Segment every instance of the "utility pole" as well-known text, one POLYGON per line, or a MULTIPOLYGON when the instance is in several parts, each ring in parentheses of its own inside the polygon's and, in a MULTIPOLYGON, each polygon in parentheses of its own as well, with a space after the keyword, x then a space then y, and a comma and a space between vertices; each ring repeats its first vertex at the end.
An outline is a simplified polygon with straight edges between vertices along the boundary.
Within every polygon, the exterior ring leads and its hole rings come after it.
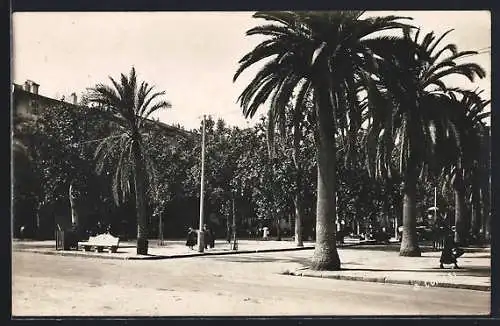
POLYGON ((204 250, 204 234, 203 230, 204 220, 204 174, 205 148, 205 115, 203 115, 202 134, 202 154, 201 161, 202 159, 201 166, 201 176, 200 199, 200 215, 199 222, 198 243, 198 251, 202 253, 204 250))

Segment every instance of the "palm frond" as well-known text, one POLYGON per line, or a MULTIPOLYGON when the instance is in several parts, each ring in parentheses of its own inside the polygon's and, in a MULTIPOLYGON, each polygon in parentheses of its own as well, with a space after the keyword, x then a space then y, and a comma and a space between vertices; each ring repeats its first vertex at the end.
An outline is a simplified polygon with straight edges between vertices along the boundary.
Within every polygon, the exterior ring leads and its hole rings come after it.
POLYGON ((454 29, 450 29, 444 33, 438 38, 437 39, 434 43, 435 44, 430 45, 428 49, 428 53, 431 54, 432 54, 441 41, 450 33, 453 31, 454 31, 454 29))

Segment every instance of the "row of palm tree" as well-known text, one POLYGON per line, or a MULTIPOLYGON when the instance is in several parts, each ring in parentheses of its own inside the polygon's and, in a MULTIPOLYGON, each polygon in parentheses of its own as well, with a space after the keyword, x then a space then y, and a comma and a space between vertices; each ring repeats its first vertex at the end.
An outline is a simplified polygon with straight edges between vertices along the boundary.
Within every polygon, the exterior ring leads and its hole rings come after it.
MULTIPOLYGON (((409 18, 395 16, 363 18, 363 11, 338 11, 334 12, 257 12, 253 17, 266 19, 272 23, 250 29, 246 35, 262 35, 269 37, 242 58, 233 79, 237 79, 249 66, 266 61, 263 66, 243 91, 239 98, 245 117, 253 117, 260 106, 269 101, 268 124, 269 148, 272 156, 275 129, 284 134, 289 116, 292 121, 295 169, 300 171, 299 150, 303 119, 312 127, 316 145, 318 180, 316 218, 316 244, 313 260, 313 269, 340 269, 340 261, 336 248, 335 220, 336 214, 336 137, 342 135, 348 152, 362 127, 366 129, 367 166, 374 176, 390 179, 397 174, 403 181, 403 238, 400 255, 420 256, 415 232, 416 216, 416 180, 426 170, 455 176, 453 182, 462 201, 465 195, 459 187, 466 171, 471 176, 484 162, 475 161, 474 145, 464 140, 465 135, 478 134, 482 128, 482 110, 489 102, 480 101, 477 93, 448 87, 443 79, 453 74, 462 75, 473 81, 475 77, 483 78, 485 74, 482 68, 472 63, 457 63, 457 59, 476 53, 471 51, 459 52, 454 44, 440 45, 447 33, 437 38, 432 32, 419 39, 419 30, 401 21, 409 18), (403 36, 384 36, 380 32, 398 29, 403 36), (451 144, 456 151, 446 151, 447 157, 436 154, 451 144), (399 169, 394 166, 392 159, 397 152, 400 159, 399 169), (465 116, 472 105, 475 113, 465 116)), ((147 219, 144 199, 149 183, 154 182, 149 176, 143 141, 144 123, 153 112, 170 107, 170 103, 161 99, 163 92, 153 92, 154 88, 146 83, 138 84, 133 67, 128 77, 122 74, 120 83, 111 78, 112 87, 100 83, 89 90, 86 100, 104 107, 117 116, 122 134, 112 135, 101 143, 96 152, 101 168, 112 153, 117 153, 118 164, 114 173, 115 192, 134 193, 137 213, 137 254, 147 254, 147 219)), ((295 198, 297 216, 301 216, 300 195, 295 198)), ((300 233, 296 239, 300 246, 300 233)), ((477 200, 477 190, 472 197, 477 200)))
POLYGON ((364 11, 337 11, 333 12, 258 12, 253 15, 271 22, 246 31, 248 36, 261 35, 267 38, 241 59, 234 80, 250 66, 261 62, 262 67, 240 95, 239 100, 245 117, 253 117, 260 106, 269 102, 268 139, 272 151, 275 129, 284 130, 290 99, 295 96, 292 111, 308 113, 294 116, 309 117, 314 126, 318 168, 316 243, 312 268, 334 270, 340 269, 340 261, 336 247, 335 221, 336 215, 336 187, 335 168, 337 164, 335 138, 340 134, 347 135, 347 149, 361 127, 366 129, 367 166, 374 176, 388 178, 398 174, 402 180, 403 204, 403 237, 400 252, 403 256, 420 256, 416 233, 416 180, 427 171, 435 173, 443 172, 452 165, 455 176, 454 183, 458 188, 460 175, 478 165, 469 159, 477 157, 464 142, 466 135, 477 133, 483 117, 482 110, 488 102, 480 101, 477 93, 449 87, 444 80, 451 75, 461 75, 473 82, 476 77, 485 78, 485 71, 475 63, 458 63, 459 59, 477 52, 470 51, 459 52, 453 43, 442 46, 441 42, 449 32, 437 37, 430 32, 421 39, 419 30, 401 21, 410 18, 394 16, 363 18, 364 11), (449 154, 447 158, 442 157, 440 149, 451 144, 455 151, 443 151, 449 154), (400 30, 400 36, 385 36, 381 31, 400 30), (395 167, 392 158, 396 152, 400 159, 399 168, 395 167), (313 107, 306 105, 309 93, 312 97, 313 107), (470 113, 471 105, 475 108, 474 114, 470 113))

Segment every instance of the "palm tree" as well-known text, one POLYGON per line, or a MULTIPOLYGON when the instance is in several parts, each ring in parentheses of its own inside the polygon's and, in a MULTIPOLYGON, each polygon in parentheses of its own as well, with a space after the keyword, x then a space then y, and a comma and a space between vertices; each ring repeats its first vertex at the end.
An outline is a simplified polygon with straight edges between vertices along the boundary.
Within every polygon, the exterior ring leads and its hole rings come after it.
POLYGON ((449 143, 448 151, 443 151, 442 154, 447 154, 445 160, 446 166, 443 170, 444 175, 454 191, 455 203, 455 241, 461 245, 467 245, 469 228, 472 222, 472 231, 477 236, 479 232, 481 180, 487 172, 487 163, 484 159, 483 151, 489 151, 485 148, 486 126, 483 119, 491 115, 489 111, 485 112, 485 107, 489 105, 491 101, 482 99, 479 92, 475 91, 453 90, 449 95, 454 105, 453 116, 453 123, 454 131, 453 138, 449 143), (466 204, 466 193, 470 193, 472 208, 471 212, 473 220, 469 219, 466 204))
POLYGON ((403 236, 400 251, 401 256, 420 256, 416 233, 416 183, 426 166, 436 167, 436 162, 432 163, 436 152, 436 145, 452 127, 449 120, 448 111, 443 109, 449 104, 445 94, 449 89, 444 80, 451 75, 463 75, 472 82, 476 76, 483 78, 486 72, 476 63, 456 63, 457 59, 477 53, 473 51, 458 52, 455 44, 448 44, 441 47, 440 43, 451 30, 437 38, 431 31, 420 41, 418 29, 412 38, 410 29, 405 29, 403 40, 388 36, 383 40, 378 40, 372 47, 375 54, 379 56, 377 77, 364 76, 365 80, 378 86, 369 88, 368 101, 373 110, 370 110, 372 123, 367 138, 370 166, 377 166, 373 173, 388 174, 395 172, 391 164, 391 154, 395 151, 399 152, 400 162, 399 172, 402 178, 403 206, 403 236))
POLYGON ((252 17, 265 19, 273 23, 253 28, 247 31, 247 35, 262 35, 268 37, 240 60, 240 65, 234 76, 233 81, 246 69, 256 63, 265 61, 264 65, 240 95, 239 100, 245 117, 252 117, 256 111, 266 100, 270 99, 268 139, 272 143, 275 122, 283 131, 286 106, 295 90, 298 95, 296 105, 303 108, 304 95, 309 87, 313 94, 314 109, 312 113, 314 126, 318 167, 317 178, 318 179, 316 221, 316 243, 312 266, 315 270, 340 270, 340 261, 336 247, 335 221, 336 215, 336 154, 335 135, 337 131, 336 121, 348 120, 353 127, 359 126, 361 122, 356 93, 355 78, 361 71, 373 63, 371 51, 363 39, 375 32, 399 28, 406 26, 396 21, 401 18, 393 16, 361 19, 362 11, 333 11, 329 12, 257 12, 252 17))
POLYGON ((137 220, 137 254, 145 255, 148 251, 146 207, 147 202, 146 197, 148 182, 151 182, 151 176, 147 171, 151 161, 146 158, 146 154, 143 134, 148 117, 154 112, 171 107, 171 104, 167 101, 160 99, 164 92, 154 92, 154 87, 143 81, 138 85, 135 69, 133 66, 128 77, 121 73, 120 83, 109 77, 113 87, 103 84, 99 84, 88 90, 87 101, 97 104, 115 115, 119 119, 114 119, 118 124, 119 134, 109 136, 100 143, 95 154, 98 159, 98 171, 102 171, 107 161, 117 158, 113 179, 113 189, 115 200, 119 201, 131 193, 130 178, 133 179, 137 220))

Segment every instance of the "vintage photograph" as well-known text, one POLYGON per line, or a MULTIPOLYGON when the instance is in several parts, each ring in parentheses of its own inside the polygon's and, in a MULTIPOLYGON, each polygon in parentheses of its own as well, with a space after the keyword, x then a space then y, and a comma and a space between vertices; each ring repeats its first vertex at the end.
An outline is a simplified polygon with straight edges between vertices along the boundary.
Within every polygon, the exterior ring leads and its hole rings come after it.
POLYGON ((71 316, 395 316, 449 315, 488 316, 491 310, 491 119, 491 13, 487 11, 352 11, 317 11, 13 12, 12 17, 11 111, 12 141, 12 317, 71 316))

